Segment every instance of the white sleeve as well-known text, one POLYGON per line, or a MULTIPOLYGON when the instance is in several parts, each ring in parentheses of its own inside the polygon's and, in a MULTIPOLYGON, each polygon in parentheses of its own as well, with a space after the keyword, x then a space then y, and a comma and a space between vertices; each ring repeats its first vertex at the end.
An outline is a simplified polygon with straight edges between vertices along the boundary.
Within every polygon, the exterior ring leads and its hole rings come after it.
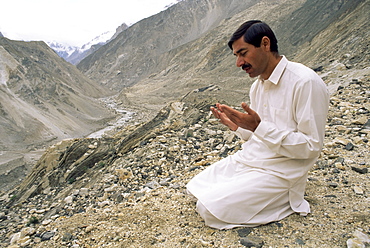
POLYGON ((236 131, 235 129, 235 134, 240 138, 245 141, 249 140, 252 134, 252 132, 246 129, 244 129, 240 127, 238 127, 236 131))

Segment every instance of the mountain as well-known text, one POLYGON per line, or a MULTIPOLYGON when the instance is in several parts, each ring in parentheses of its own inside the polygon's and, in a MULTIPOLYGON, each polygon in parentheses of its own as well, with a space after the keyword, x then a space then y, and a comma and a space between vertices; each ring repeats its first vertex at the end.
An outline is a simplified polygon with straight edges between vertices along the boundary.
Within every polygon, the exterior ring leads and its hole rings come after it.
MULTIPOLYGON (((113 113, 109 112, 97 99, 113 94, 86 77, 72 65, 68 63, 61 58, 43 42, 31 42, 15 41, 2 37, 0 41, 0 147, 1 154, 0 165, 0 174, 12 175, 11 171, 16 167, 20 166, 27 171, 25 165, 30 166, 26 153, 42 148, 64 138, 82 137, 101 127, 109 120, 113 118, 113 113)), ((2 179, 1 186, 9 180, 15 180, 11 177, 6 180, 2 179)))
POLYGON ((55 41, 51 42, 46 42, 59 56, 63 58, 68 62, 75 65, 77 64, 84 58, 97 50, 102 46, 108 42, 116 37, 119 33, 128 28, 128 26, 124 23, 114 31, 107 31, 96 37, 89 42, 80 47, 64 45, 59 43, 55 41))
POLYGON ((115 90, 119 90, 125 87, 134 85, 142 79, 146 78, 155 72, 164 70, 169 66, 167 57, 176 49, 188 43, 201 37, 207 32, 218 26, 222 21, 234 15, 242 10, 252 6, 258 2, 257 0, 234 0, 227 2, 219 0, 203 1, 182 1, 174 5, 152 17, 143 20, 133 25, 121 33, 113 40, 104 46, 92 55, 88 56, 77 65, 80 70, 84 72, 87 76, 115 90), (105 55, 105 59, 100 57, 105 55))
POLYGON ((75 46, 71 46, 62 44, 55 41, 51 42, 46 42, 48 46, 54 50, 58 55, 66 60, 75 50, 79 49, 79 48, 75 46))
POLYGON ((189 0, 179 3, 156 15, 139 22, 124 31, 114 39, 80 62, 77 66, 85 75, 107 87, 121 91, 119 100, 128 105, 140 106, 149 113, 153 113, 167 103, 180 97, 197 87, 206 87, 210 84, 220 85, 220 94, 225 100, 235 103, 245 100, 251 79, 245 78, 245 74, 234 66, 234 59, 229 48, 225 45, 232 33, 240 24, 249 19, 265 19, 275 31, 279 41, 280 53, 285 55, 290 59, 305 63, 313 67, 337 61, 352 67, 355 63, 369 61, 367 33, 362 34, 359 30, 368 30, 369 22, 364 19, 355 19, 356 14, 361 17, 368 6, 368 1, 358 0, 350 1, 318 0, 282 1, 206 0, 193 1, 189 0), (354 50, 363 55, 352 58, 354 50), (342 45, 343 40, 349 43, 346 46, 342 45), (348 59, 342 56, 347 53, 348 59))
MULTIPOLYGON (((237 106, 242 101, 248 101, 248 89, 252 81, 239 69, 234 66, 234 58, 226 44, 233 31, 244 21, 250 19, 266 19, 275 31, 279 40, 280 52, 292 60, 305 63, 318 71, 324 71, 330 68, 341 68, 345 73, 365 75, 369 64, 369 33, 362 30, 369 30, 367 15, 369 8, 369 0, 355 0, 350 2, 310 0, 258 1, 231 0, 227 3, 220 0, 189 0, 182 1, 155 15, 145 19, 122 31, 113 39, 85 58, 75 67, 60 58, 42 42, 15 42, 1 37, 1 109, 1 139, 0 147, 2 151, 18 151, 38 148, 67 137, 80 137, 100 127, 111 115, 96 102, 94 98, 100 98, 121 91, 114 100, 127 108, 133 108, 148 121, 155 116, 159 110, 171 102, 181 99, 194 91, 204 92, 202 98, 211 97, 214 102, 221 101, 237 106)), ((8 155, 2 152, 3 168, 10 168, 15 163, 23 163, 24 152, 8 155)), ((330 88, 334 89, 343 82, 343 78, 337 77, 329 70, 322 77, 327 81, 330 88)))

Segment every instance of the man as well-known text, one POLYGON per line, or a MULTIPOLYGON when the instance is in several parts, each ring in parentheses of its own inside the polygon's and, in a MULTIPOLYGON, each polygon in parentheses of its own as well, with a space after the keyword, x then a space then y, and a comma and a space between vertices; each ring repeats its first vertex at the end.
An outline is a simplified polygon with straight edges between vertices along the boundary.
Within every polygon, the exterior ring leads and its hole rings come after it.
POLYGON ((304 193, 308 172, 319 156, 323 143, 325 124, 328 110, 329 96, 326 86, 322 80, 314 71, 303 65, 289 61, 283 56, 279 55, 276 37, 268 25, 260 21, 252 20, 241 25, 233 35, 228 44, 236 57, 236 65, 241 68, 252 77, 258 77, 250 89, 250 106, 242 102, 242 107, 247 113, 239 112, 226 105, 218 104, 211 109, 215 117, 232 130, 245 141, 241 150, 215 163, 193 178, 187 185, 188 192, 197 198, 197 210, 208 226, 219 229, 226 229, 242 226, 252 227, 280 220, 295 212, 306 215, 310 212, 309 204, 304 198, 304 193))

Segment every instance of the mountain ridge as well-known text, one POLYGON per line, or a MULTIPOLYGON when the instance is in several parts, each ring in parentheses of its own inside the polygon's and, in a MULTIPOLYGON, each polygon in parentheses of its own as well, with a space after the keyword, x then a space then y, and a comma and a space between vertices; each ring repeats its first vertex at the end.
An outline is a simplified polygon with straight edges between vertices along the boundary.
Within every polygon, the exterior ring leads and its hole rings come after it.
MULTIPOLYGON (((239 101, 246 98, 246 92, 252 81, 241 72, 233 67, 234 62, 229 50, 225 45, 233 30, 241 23, 248 19, 266 19, 277 35, 279 42, 280 53, 286 55, 289 59, 304 63, 313 68, 330 63, 325 55, 325 49, 333 55, 332 59, 349 64, 353 63, 348 59, 344 59, 341 54, 345 49, 349 55, 352 50, 347 47, 342 48, 340 43, 335 43, 335 47, 329 44, 325 47, 320 47, 315 41, 315 49, 320 50, 320 54, 315 52, 310 44, 314 41, 313 35, 319 35, 324 32, 329 32, 330 39, 335 40, 337 35, 330 25, 340 20, 345 16, 368 8, 368 2, 359 0, 348 2, 310 0, 306 1, 247 1, 239 5, 238 12, 230 17, 226 10, 222 15, 218 15, 218 8, 232 9, 240 3, 236 0, 226 7, 216 0, 201 0, 196 8, 192 7, 193 1, 184 1, 168 9, 162 13, 149 18, 132 26, 115 39, 105 45, 95 53, 82 60, 77 66, 81 70, 90 78, 109 88, 122 91, 117 99, 130 106, 141 106, 144 111, 151 112, 162 107, 167 103, 180 97, 196 87, 209 85, 214 80, 218 80, 226 101, 239 101), (167 14, 176 16, 179 11, 181 15, 192 16, 192 18, 179 18, 179 22, 164 19, 163 15, 167 14), (185 26, 184 34, 173 31, 181 24, 185 26), (163 23, 169 23, 170 27, 165 31, 161 30, 163 23), (140 35, 140 30, 148 30, 145 35, 140 35), (209 31, 202 33, 203 27, 208 27, 209 31), (238 92, 240 88, 245 88, 245 92, 238 92), (323 25, 317 24, 323 19, 323 25), (237 92, 231 95, 230 90, 237 92), (159 32, 155 35, 154 29, 159 32), (137 99, 136 95, 142 96, 137 99), (206 16, 204 11, 208 12, 206 16)), ((369 55, 366 49, 368 33, 363 38, 359 35, 350 43, 351 47, 361 47, 363 54, 362 61, 366 62, 369 55)), ((354 26, 366 30, 368 23, 364 20, 353 20, 354 26)), ((351 33, 350 25, 344 23, 341 31, 351 33)))
MULTIPOLYGON (((101 127, 109 120, 113 119, 115 115, 96 99, 113 94, 112 93, 98 85, 83 75, 72 65, 62 59, 44 42, 33 42, 13 41, 3 37, 0 40, 0 121, 1 128, 0 133, 0 148, 3 154, 0 162, 2 167, 9 167, 5 165, 20 160, 20 166, 30 165, 25 159, 26 153, 36 149, 40 149, 57 140, 73 137, 82 137, 101 127), (14 159, 9 159, 13 155, 14 159)), ((5 180, 0 184, 3 188, 5 180)))
POLYGON ((102 46, 107 43, 111 40, 118 36, 119 33, 128 28, 127 24, 124 23, 117 27, 115 31, 106 31, 80 47, 74 46, 64 45, 59 43, 55 41, 51 42, 46 42, 57 54, 68 62, 75 65, 79 63, 82 59, 91 54, 97 50, 102 46))
POLYGON ((193 1, 182 1, 157 14, 157 15, 147 18, 133 25, 119 35, 113 40, 104 46, 95 53, 87 57, 76 66, 89 77, 114 90, 120 90, 125 87, 132 85, 154 72, 165 68, 163 61, 159 58, 162 54, 182 45, 200 36, 211 27, 215 26, 223 19, 239 11, 228 6, 238 6, 242 9, 252 5, 259 1, 254 0, 244 1, 238 0, 234 0, 227 4, 225 2, 217 0, 204 0, 199 2, 193 1), (217 6, 221 6, 227 11, 221 12, 217 6), (106 56, 106 62, 101 61, 101 56, 106 56), (139 35, 140 30, 148 30, 148 32, 144 32, 139 35), (199 21, 199 16, 204 17, 202 22, 199 21), (204 15, 210 10, 213 14, 204 15), (139 42, 142 46, 136 46, 139 42), (171 18, 177 18, 172 21, 171 18))

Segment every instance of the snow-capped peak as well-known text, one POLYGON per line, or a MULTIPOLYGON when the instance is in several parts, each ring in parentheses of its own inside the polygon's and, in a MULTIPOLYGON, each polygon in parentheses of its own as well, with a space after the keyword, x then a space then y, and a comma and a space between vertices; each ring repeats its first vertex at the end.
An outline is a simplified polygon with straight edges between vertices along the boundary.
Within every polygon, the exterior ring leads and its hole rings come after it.
POLYGON ((76 64, 95 50, 100 46, 102 46, 108 42, 116 37, 119 33, 128 28, 128 26, 124 23, 113 31, 107 31, 96 37, 89 42, 81 46, 82 47, 64 45, 54 41, 52 42, 46 42, 59 56, 63 58, 67 61, 73 64, 76 64))
POLYGON ((101 43, 104 44, 108 41, 109 41, 112 36, 114 35, 115 31, 107 31, 96 37, 89 42, 85 44, 81 47, 79 49, 80 52, 83 52, 91 48, 92 45, 101 44, 101 43))
POLYGON ((76 49, 80 49, 76 46, 72 46, 66 45, 56 42, 58 41, 53 41, 51 42, 46 42, 50 48, 51 48, 55 51, 62 57, 67 57, 71 55, 76 49))

